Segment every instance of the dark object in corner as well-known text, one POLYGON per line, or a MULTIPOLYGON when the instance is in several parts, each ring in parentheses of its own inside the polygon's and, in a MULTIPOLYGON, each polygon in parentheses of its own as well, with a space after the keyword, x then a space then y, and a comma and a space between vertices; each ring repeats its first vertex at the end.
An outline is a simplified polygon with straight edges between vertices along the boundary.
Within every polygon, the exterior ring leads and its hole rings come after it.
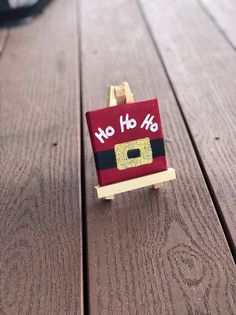
POLYGON ((52 1, 50 0, 29 0, 21 1, 22 5, 17 5, 16 1, 8 0, 0 0, 0 26, 11 25, 15 24, 15 23, 27 18, 33 17, 41 13, 46 6, 52 1), (15 1, 16 5, 12 5, 15 1))

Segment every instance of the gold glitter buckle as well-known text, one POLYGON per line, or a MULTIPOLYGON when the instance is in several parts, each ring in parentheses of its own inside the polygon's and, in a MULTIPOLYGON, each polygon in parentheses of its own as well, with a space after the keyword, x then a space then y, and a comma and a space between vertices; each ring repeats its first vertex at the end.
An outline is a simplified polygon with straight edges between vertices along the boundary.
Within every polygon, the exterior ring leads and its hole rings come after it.
POLYGON ((150 140, 147 136, 147 138, 140 139, 123 143, 119 144, 116 144, 114 149, 116 158, 117 166, 118 170, 124 170, 128 168, 141 166, 142 165, 149 164, 153 162, 152 150, 150 140))

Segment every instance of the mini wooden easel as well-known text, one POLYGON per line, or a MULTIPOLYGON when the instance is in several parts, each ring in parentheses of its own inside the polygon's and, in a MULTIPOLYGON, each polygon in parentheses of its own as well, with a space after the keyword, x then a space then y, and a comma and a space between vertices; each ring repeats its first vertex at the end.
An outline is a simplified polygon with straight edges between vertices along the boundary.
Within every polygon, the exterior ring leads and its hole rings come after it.
MULTIPOLYGON (((132 190, 149 186, 153 186, 154 189, 157 189, 162 186, 164 182, 176 179, 175 169, 169 168, 165 171, 156 173, 120 182, 104 186, 95 186, 97 193, 98 198, 113 199, 115 195, 124 192, 130 191, 132 190)), ((124 81, 122 84, 115 86, 109 86, 108 91, 108 106, 112 106, 121 105, 127 103, 134 103, 134 98, 128 83, 124 81)))

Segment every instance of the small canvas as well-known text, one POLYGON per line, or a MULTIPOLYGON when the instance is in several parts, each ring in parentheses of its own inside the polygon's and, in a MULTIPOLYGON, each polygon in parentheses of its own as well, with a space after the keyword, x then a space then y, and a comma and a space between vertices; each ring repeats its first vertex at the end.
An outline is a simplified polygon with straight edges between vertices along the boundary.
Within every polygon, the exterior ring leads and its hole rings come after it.
POLYGON ((87 112, 86 116, 94 155, 99 185, 102 186, 127 180, 167 170, 165 151, 160 115, 157 98, 149 100, 114 106, 87 112))

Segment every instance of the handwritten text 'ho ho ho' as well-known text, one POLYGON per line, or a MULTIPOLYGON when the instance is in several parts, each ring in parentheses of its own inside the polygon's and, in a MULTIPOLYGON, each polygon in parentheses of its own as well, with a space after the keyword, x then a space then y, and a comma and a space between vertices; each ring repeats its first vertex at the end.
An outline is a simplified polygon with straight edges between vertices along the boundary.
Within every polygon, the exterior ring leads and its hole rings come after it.
MULTIPOLYGON (((125 119, 121 114, 120 119, 120 127, 121 133, 123 133, 127 130, 136 128, 137 126, 137 121, 133 118, 129 118, 129 114, 128 113, 125 115, 125 119)), ((159 128, 158 123, 154 122, 153 123, 154 115, 147 114, 145 118, 140 126, 140 128, 145 128, 145 130, 149 130, 152 132, 157 132, 159 128)), ((111 126, 107 126, 107 127, 104 131, 103 129, 99 127, 97 132, 95 132, 95 136, 98 138, 101 143, 104 143, 104 139, 107 139, 115 134, 115 129, 111 126)))

